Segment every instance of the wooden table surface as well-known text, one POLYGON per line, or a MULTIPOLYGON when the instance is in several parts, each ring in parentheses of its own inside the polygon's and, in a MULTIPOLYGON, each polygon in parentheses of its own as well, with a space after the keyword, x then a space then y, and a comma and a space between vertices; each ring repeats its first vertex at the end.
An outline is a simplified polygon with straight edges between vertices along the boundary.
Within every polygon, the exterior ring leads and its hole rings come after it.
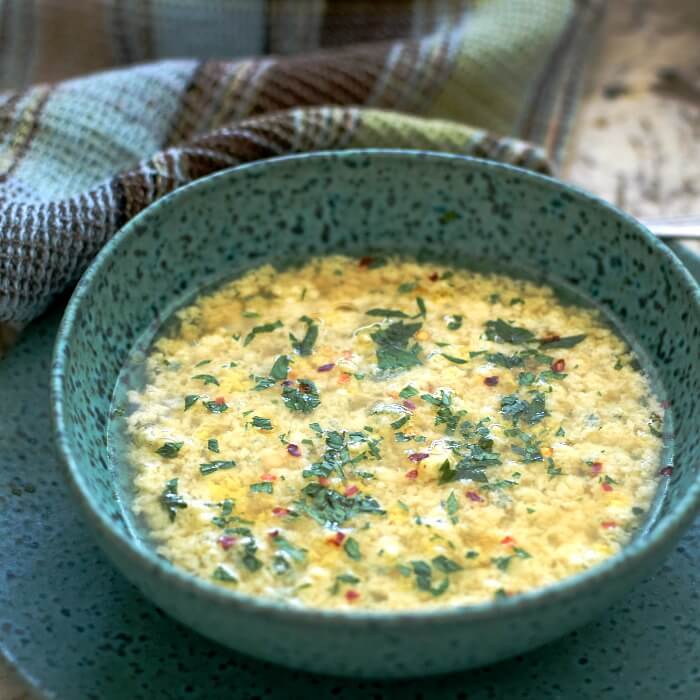
MULTIPOLYGON (((638 216, 700 214, 700 32, 700 2, 696 0, 616 0, 610 2, 596 68, 586 92, 572 137, 572 145, 562 173, 564 177, 600 195, 638 216)), ((5 700, 30 700, 33 696, 4 660, 0 657, 0 699, 5 700)), ((0 327, 0 346, 3 331, 0 327)))

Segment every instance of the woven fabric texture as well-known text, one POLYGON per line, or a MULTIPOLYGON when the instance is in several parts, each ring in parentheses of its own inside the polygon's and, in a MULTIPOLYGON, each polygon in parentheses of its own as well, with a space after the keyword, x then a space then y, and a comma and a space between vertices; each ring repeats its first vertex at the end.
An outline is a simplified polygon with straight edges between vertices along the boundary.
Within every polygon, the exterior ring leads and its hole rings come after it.
POLYGON ((319 150, 364 147, 422 148, 477 155, 548 172, 561 154, 584 73, 582 69, 600 20, 601 4, 579 0, 386 0, 382 2, 333 0, 0 0, 0 320, 28 322, 78 279, 98 250, 124 223, 155 200, 183 184, 223 168, 271 156, 319 150))

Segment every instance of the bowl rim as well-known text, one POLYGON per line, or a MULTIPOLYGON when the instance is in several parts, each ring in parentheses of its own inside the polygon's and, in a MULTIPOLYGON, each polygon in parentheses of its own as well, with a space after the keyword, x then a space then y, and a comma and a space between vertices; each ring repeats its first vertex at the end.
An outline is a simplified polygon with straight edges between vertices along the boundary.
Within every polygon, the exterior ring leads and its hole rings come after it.
POLYGON ((51 417, 55 443, 70 486, 100 544, 112 546, 137 569, 144 569, 164 579, 184 593, 205 598, 212 603, 269 615, 289 622, 319 625, 334 621, 347 625, 363 625, 369 622, 382 625, 433 624, 480 621, 538 609, 543 606, 575 598, 586 589, 592 589, 604 579, 618 575, 671 546, 700 511, 700 477, 695 480, 673 509, 662 517, 656 526, 628 544, 621 551, 590 568, 543 587, 532 589, 501 599, 479 603, 436 607, 426 606, 408 610, 330 609, 296 606, 270 598, 252 595, 213 584, 170 563, 138 540, 129 538, 116 528, 112 520, 93 504, 79 466, 80 458, 68 439, 64 409, 64 368, 72 334, 78 331, 76 317, 81 304, 88 299, 93 285, 114 254, 135 229, 165 208, 176 206, 178 202, 242 173, 319 160, 348 160, 360 158, 436 161, 457 164, 476 171, 485 170, 503 176, 513 175, 534 185, 558 193, 564 192, 624 223, 665 260, 686 288, 688 308, 694 308, 700 319, 700 286, 672 251, 662 243, 638 220, 601 198, 578 187, 554 178, 511 165, 458 154, 416 149, 358 148, 336 151, 330 150, 288 155, 256 161, 225 169, 184 185, 151 204, 130 220, 107 242, 84 273, 70 298, 59 327, 52 356, 50 386, 51 417))

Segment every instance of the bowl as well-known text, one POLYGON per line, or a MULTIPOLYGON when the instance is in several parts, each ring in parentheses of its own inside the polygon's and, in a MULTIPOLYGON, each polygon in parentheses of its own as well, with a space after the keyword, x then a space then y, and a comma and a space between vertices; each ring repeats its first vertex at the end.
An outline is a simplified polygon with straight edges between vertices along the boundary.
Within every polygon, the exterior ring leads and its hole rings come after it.
POLYGON ((699 510, 700 415, 700 289, 674 255, 635 220, 595 197, 555 180, 504 165, 452 155, 412 151, 362 150, 311 154, 261 161, 207 177, 162 199, 133 219, 107 244, 81 280, 67 308, 56 343, 52 374, 52 405, 57 444, 87 524, 110 559, 148 598, 174 617, 207 636, 246 654, 308 671, 359 677, 406 677, 455 671, 486 664, 537 647, 594 618, 662 562, 699 510), (371 251, 442 255, 459 264, 528 266, 544 276, 567 283, 618 319, 654 364, 673 417, 675 460, 672 476, 665 478, 656 517, 617 555, 588 570, 547 587, 479 605, 402 612, 336 611, 297 608, 221 588, 178 569, 159 556, 129 510, 129 475, 109 462, 106 433, 112 394, 118 374, 138 339, 151 332, 170 311, 212 280, 285 256, 301 257, 334 252, 361 256, 371 251))

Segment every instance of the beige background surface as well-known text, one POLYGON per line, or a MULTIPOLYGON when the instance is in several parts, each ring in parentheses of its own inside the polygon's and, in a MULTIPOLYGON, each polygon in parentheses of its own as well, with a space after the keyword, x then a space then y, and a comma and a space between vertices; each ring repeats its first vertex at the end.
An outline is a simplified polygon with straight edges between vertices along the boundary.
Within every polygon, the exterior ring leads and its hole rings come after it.
MULTIPOLYGON (((700 213, 700 2, 696 0, 615 0, 610 3, 598 64, 593 74, 573 136, 572 150, 564 171, 565 177, 639 216, 700 213)), ((0 658, 0 699, 5 700, 27 700, 32 697, 7 663, 0 658)))

